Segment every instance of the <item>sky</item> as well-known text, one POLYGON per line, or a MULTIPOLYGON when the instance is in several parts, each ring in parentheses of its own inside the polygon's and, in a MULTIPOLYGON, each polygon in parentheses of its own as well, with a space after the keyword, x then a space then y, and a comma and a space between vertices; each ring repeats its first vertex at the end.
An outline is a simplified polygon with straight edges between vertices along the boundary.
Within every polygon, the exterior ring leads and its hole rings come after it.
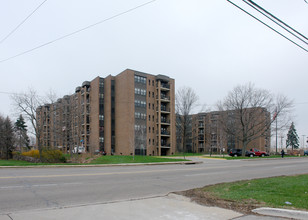
MULTIPOLYGON (((290 42, 240 10, 225 0, 158 0, 154 1, 146 0, 91 0, 87 1, 77 0, 29 0, 25 1, 13 0, 8 1, 0 0, 0 41, 2 40, 41 4, 42 4, 21 26, 0 44, 0 75, 1 79, 0 94, 0 115, 15 117, 11 99, 9 93, 22 93, 32 88, 43 96, 50 91, 54 91, 58 97, 74 93, 75 88, 87 80, 91 80, 98 76, 104 77, 117 74, 128 68, 155 75, 160 74, 167 75, 175 79, 176 89, 183 86, 192 87, 198 96, 200 106, 205 105, 215 111, 216 102, 222 99, 236 86, 251 82, 258 88, 266 89, 275 94, 282 94, 294 101, 293 120, 302 144, 308 137, 308 53, 290 42), (54 40, 101 21, 102 22, 92 27, 57 41, 54 40), (7 59, 37 47, 39 48, 14 58, 7 59), (146 3, 148 4, 120 15, 121 13, 146 3)), ((254 1, 304 35, 308 37, 308 4, 303 0, 256 0, 254 1)), ((232 1, 260 18, 279 30, 276 26, 239 0, 232 1)), ((307 50, 308 46, 300 42, 307 50)))

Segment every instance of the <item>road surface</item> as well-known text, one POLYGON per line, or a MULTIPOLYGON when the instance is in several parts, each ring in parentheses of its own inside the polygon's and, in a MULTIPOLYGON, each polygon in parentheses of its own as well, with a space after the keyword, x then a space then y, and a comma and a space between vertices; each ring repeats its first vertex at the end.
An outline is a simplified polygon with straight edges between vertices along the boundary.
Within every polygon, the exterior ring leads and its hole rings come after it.
POLYGON ((50 208, 56 208, 108 203, 161 196, 163 196, 171 192, 180 191, 212 184, 247 179, 286 175, 303 174, 308 174, 308 156, 307 158, 283 159, 232 160, 198 159, 193 160, 202 160, 203 164, 187 165, 124 166, 98 167, 44 168, 0 168, 0 214, 28 210, 32 210, 50 208))

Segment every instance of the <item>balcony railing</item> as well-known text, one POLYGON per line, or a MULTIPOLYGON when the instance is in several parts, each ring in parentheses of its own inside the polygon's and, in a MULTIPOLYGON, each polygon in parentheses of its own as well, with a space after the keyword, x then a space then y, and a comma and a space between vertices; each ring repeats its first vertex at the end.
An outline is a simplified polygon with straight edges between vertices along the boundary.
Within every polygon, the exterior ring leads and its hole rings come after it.
POLYGON ((170 108, 169 108, 162 106, 161 107, 161 111, 166 112, 170 112, 170 108))
POLYGON ((170 144, 163 144, 162 142, 161 147, 162 148, 170 148, 171 147, 170 144))
POLYGON ((164 89, 170 89, 170 85, 165 83, 161 83, 161 88, 164 89))
POLYGON ((161 135, 170 135, 170 132, 168 131, 161 131, 161 135))
POLYGON ((170 120, 162 120, 161 123, 164 124, 170 124, 170 120))

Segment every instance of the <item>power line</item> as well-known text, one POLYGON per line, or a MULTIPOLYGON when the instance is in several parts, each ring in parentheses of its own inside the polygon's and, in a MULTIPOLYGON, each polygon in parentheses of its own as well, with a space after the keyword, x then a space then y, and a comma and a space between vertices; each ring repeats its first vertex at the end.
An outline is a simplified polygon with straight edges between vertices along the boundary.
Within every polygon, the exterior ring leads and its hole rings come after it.
POLYGON ((0 91, 0 94, 15 95, 20 93, 18 93, 6 92, 0 91))
POLYGON ((298 36, 296 34, 300 35, 302 37, 307 40, 308 40, 308 38, 304 36, 304 35, 297 31, 293 28, 291 27, 280 19, 273 15, 273 14, 266 10, 262 7, 251 0, 242 0, 251 7, 253 8, 266 17, 284 29, 300 40, 304 42, 306 44, 308 44, 305 40, 302 39, 298 36), (293 32, 297 33, 295 34, 293 32), (284 25, 281 25, 282 24, 284 25))
POLYGON ((20 23, 7 35, 0 41, 0 45, 1 44, 10 36, 23 24, 39 9, 46 1, 47 1, 49 0, 44 0, 41 4, 36 7, 24 20, 20 23))
POLYGON ((308 50, 303 47, 287 37, 278 31, 267 24, 256 17, 242 8, 236 4, 229 0, 226 0, 230 3, 250 16, 258 21, 267 27, 281 36, 288 40, 292 43, 299 47, 305 51, 308 52, 308 50))
POLYGON ((152 0, 125 11, 117 14, 95 23, 70 33, 62 36, 51 41, 45 43, 33 48, 20 53, 2 60, 0 60, 0 64, 1 63, 23 55, 38 49, 43 47, 61 40, 86 30, 103 23, 116 18, 123 15, 133 11, 147 5, 156 1, 158 0, 152 0))

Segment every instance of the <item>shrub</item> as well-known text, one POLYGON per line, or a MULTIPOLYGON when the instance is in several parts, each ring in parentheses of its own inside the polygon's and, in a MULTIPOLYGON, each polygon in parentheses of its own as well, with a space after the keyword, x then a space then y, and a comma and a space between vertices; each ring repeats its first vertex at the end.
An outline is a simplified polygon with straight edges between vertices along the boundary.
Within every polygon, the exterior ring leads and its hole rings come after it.
MULTIPOLYGON (((42 152, 42 156, 41 160, 44 162, 55 163, 59 162, 64 163, 66 162, 66 158, 65 157, 60 150, 48 149, 43 149, 42 152)), ((37 150, 29 150, 31 151, 21 153, 23 156, 27 156, 40 159, 39 158, 39 151, 37 150)))
POLYGON ((27 152, 23 152, 22 154, 23 156, 27 156, 35 158, 38 158, 39 160, 39 151, 37 150, 31 150, 27 152))
POLYGON ((53 163, 60 162, 65 163, 66 161, 66 159, 62 152, 63 151, 58 150, 46 149, 44 151, 43 149, 42 156, 43 160, 47 162, 53 163))

